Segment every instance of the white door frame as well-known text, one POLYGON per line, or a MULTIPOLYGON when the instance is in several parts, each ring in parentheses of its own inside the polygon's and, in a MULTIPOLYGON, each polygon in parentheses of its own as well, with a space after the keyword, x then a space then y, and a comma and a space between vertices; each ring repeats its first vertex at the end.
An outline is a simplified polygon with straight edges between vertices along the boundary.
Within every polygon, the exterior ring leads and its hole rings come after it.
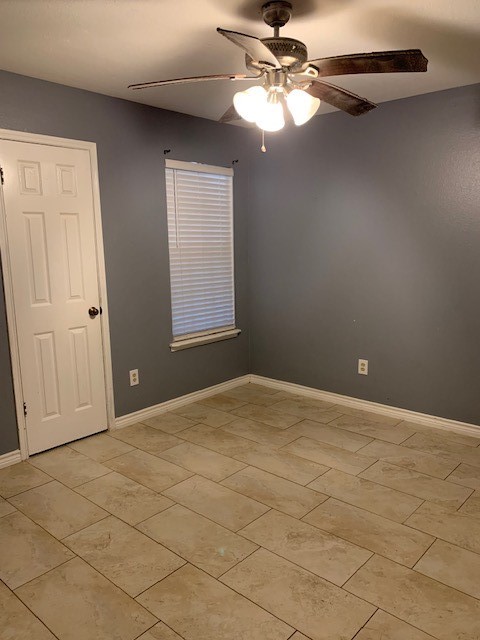
MULTIPOLYGON (((47 145, 89 151, 92 181, 93 201, 98 278, 99 294, 99 303, 102 309, 100 317, 102 336, 108 428, 114 428, 115 419, 109 323, 105 267, 98 172, 96 143, 9 130, 0 129, 0 140, 4 140, 47 145)), ((6 222, 6 213, 3 190, 0 184, 0 253, 2 260, 5 300, 12 369, 20 453, 22 460, 29 458, 26 430, 26 423, 24 413, 18 337, 15 314, 12 276, 6 222)))

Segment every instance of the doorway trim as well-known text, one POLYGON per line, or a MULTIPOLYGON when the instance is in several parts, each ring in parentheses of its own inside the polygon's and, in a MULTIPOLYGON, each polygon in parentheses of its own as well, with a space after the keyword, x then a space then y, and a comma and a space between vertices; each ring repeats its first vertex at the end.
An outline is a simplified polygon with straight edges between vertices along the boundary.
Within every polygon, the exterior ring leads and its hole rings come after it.
MULTIPOLYGON (((100 318, 101 325, 105 382, 107 419, 107 425, 109 430, 115 427, 115 417, 113 387, 113 381, 106 279, 98 171, 96 143, 4 129, 0 129, 0 141, 5 140, 89 151, 92 185, 92 190, 98 277, 99 301, 102 311, 100 318)), ((20 364, 19 347, 14 304, 12 275, 6 223, 6 211, 3 192, 0 184, 0 253, 2 260, 4 291, 14 392, 18 434, 21 459, 25 460, 29 457, 25 418, 23 407, 23 393, 20 364)))

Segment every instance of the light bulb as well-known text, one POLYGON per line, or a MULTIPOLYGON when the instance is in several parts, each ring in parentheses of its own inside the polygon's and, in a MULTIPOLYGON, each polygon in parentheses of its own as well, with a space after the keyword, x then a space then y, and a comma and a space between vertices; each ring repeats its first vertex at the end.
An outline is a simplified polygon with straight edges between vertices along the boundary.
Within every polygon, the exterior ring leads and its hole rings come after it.
POLYGON ((259 116, 267 102, 267 93, 262 86, 254 86, 244 91, 238 92, 235 94, 233 100, 234 106, 238 114, 244 119, 250 122, 255 122, 259 116))
POLYGON ((278 103, 268 103, 264 106, 260 115, 256 120, 256 123, 259 128, 265 131, 274 132, 283 128, 285 124, 283 109, 281 103, 277 102, 278 103))
POLYGON ((320 100, 312 96, 303 90, 294 89, 287 95, 287 104, 296 125, 299 126, 307 122, 317 111, 320 105, 320 100))
POLYGON ((282 104, 279 100, 278 92, 271 87, 268 92, 266 102, 263 104, 258 116, 255 121, 258 127, 264 131, 274 132, 283 128, 285 124, 284 113, 282 104))

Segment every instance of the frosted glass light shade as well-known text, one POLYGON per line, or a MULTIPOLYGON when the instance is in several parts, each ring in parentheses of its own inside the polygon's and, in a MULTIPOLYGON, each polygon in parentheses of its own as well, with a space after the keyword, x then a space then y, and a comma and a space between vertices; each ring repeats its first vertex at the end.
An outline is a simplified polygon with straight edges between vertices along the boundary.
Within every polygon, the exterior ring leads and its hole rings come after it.
POLYGON ((259 128, 270 132, 277 131, 284 127, 285 123, 284 114, 282 105, 278 100, 274 92, 267 92, 262 86, 253 86, 246 90, 235 94, 233 100, 234 106, 238 114, 247 121, 256 123, 259 128))
POLYGON ((266 102, 256 120, 257 126, 264 131, 273 132, 277 131, 283 128, 285 124, 284 114, 282 104, 279 102, 266 102))
POLYGON ((317 111, 320 105, 320 100, 312 96, 303 90, 294 89, 287 95, 287 105, 293 117, 295 124, 299 126, 307 122, 317 111))
POLYGON ((255 122, 263 110, 267 103, 267 93, 263 87, 259 86, 254 86, 244 91, 238 92, 234 95, 233 102, 235 108, 237 112, 241 117, 249 122, 255 122))

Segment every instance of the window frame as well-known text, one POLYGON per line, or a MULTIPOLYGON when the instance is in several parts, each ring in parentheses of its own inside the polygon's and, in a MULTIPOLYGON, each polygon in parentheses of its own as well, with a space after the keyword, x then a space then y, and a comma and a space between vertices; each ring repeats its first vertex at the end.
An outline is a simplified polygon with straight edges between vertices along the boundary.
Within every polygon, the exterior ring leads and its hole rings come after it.
MULTIPOLYGON (((236 327, 236 295, 235 278, 234 217, 233 194, 233 182, 234 170, 230 168, 194 162, 189 162, 169 159, 165 159, 165 180, 167 173, 167 169, 228 176, 232 178, 230 187, 231 193, 231 247, 232 269, 233 313, 234 324, 176 336, 173 335, 173 313, 171 259, 169 238, 168 242, 170 286, 170 301, 172 337, 170 344, 170 350, 174 352, 198 346, 204 345, 237 337, 242 331, 236 327)), ((167 224, 168 236, 170 233, 168 219, 168 201, 166 197, 167 224)))

